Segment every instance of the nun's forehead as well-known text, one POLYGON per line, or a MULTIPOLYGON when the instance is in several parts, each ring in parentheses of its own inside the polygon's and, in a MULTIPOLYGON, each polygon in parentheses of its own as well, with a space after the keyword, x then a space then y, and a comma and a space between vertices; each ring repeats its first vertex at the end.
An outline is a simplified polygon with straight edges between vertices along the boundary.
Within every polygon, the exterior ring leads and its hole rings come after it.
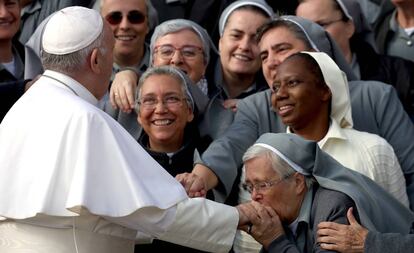
POLYGON ((272 19, 275 15, 272 8, 264 1, 252 0, 240 0, 234 2, 224 9, 220 17, 219 22, 219 32, 221 37, 227 24, 229 17, 236 11, 242 9, 246 9, 257 10, 258 13, 262 13, 266 16, 272 19))
POLYGON ((310 55, 303 53, 306 51, 302 51, 293 54, 289 56, 277 67, 278 69, 282 67, 287 65, 292 67, 297 70, 305 71, 308 73, 310 73, 316 77, 320 77, 323 78, 323 75, 322 77, 317 75, 318 74, 314 71, 321 71, 321 67, 317 61, 310 55))

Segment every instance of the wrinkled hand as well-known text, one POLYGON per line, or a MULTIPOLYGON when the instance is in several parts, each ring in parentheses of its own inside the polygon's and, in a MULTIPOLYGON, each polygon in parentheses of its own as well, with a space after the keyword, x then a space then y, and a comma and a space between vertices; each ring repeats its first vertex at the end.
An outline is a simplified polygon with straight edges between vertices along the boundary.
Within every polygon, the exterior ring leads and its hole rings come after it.
POLYGON ((138 76, 134 71, 130 70, 125 70, 117 73, 112 83, 110 91, 110 102, 114 109, 119 108, 122 112, 130 113, 134 107, 135 103, 135 92, 137 84, 138 76))
POLYGON ((251 228, 249 230, 249 225, 245 224, 239 224, 239 228, 247 232, 257 240, 263 247, 267 249, 270 243, 280 236, 284 234, 284 230, 279 217, 275 210, 268 206, 265 206, 255 201, 251 201, 237 206, 237 209, 242 211, 248 218, 249 222, 248 224, 251 224, 251 228))
POLYGON ((229 109, 233 111, 234 112, 238 111, 237 110, 237 105, 238 99, 228 99, 223 102, 223 106, 227 109, 229 109))
POLYGON ((182 174, 178 174, 175 178, 183 185, 189 197, 206 197, 207 191, 207 186, 205 180, 200 176, 194 173, 183 173, 182 174))
POLYGON ((354 208, 350 207, 347 213, 347 217, 349 221, 350 225, 345 225, 332 222, 322 222, 318 224, 317 238, 317 242, 319 242, 321 247, 326 250, 332 250, 345 253, 364 253, 365 240, 368 233, 368 230, 361 226, 356 220, 352 213, 353 209, 354 208))
POLYGON ((260 222, 260 218, 257 212, 255 207, 249 202, 248 203, 240 204, 236 207, 240 214, 240 218, 238 226, 238 229, 240 229, 249 233, 249 231, 252 227, 253 223, 258 223, 260 222))

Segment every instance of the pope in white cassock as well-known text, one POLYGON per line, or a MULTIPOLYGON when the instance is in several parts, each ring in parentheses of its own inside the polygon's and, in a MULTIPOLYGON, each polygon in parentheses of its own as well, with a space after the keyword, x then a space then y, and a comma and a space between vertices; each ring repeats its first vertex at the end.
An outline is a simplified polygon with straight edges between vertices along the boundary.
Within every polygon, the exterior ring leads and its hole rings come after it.
POLYGON ((110 117, 95 106, 107 90, 112 68, 112 51, 114 40, 110 28, 96 11, 80 7, 70 7, 57 12, 46 25, 42 45, 43 50, 42 61, 46 71, 9 111, 0 126, 0 253, 28 252, 63 253, 69 252, 90 253, 118 253, 133 252, 134 241, 142 235, 150 235, 171 242, 211 252, 227 252, 231 247, 237 227, 246 224, 247 217, 235 208, 201 198, 189 199, 183 187, 152 159, 122 127, 110 117))

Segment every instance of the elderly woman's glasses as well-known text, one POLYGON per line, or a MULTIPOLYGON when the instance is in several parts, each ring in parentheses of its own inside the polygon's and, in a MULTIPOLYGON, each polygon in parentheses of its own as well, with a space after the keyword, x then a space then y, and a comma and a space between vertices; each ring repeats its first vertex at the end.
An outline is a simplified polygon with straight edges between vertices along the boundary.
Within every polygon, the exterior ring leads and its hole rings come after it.
POLYGON ((185 58, 186 59, 194 59, 199 53, 203 51, 201 47, 190 45, 183 46, 178 48, 171 45, 160 45, 154 47, 154 53, 157 53, 162 59, 166 60, 170 60, 174 55, 177 50, 180 52, 181 56, 185 58))
POLYGON ((247 191, 251 194, 254 191, 252 190, 256 190, 256 192, 262 192, 267 189, 274 186, 278 185, 278 184, 291 176, 292 175, 289 175, 282 178, 269 181, 258 182, 253 184, 249 183, 243 183, 242 185, 243 189, 247 191))
MULTIPOLYGON (((144 14, 139 11, 135 10, 133 10, 129 12, 128 11, 127 18, 130 24, 139 24, 144 22, 146 17, 145 16, 144 14)), ((112 25, 117 25, 121 23, 123 18, 123 16, 122 12, 118 11, 114 11, 105 16, 105 19, 112 25)))
MULTIPOLYGON (((161 104, 169 108, 177 107, 182 105, 182 102, 186 100, 186 98, 183 98, 175 95, 172 95, 168 96, 162 97, 161 104)), ((146 97, 142 97, 138 102, 139 106, 146 110, 154 110, 160 101, 157 98, 150 96, 146 97)))

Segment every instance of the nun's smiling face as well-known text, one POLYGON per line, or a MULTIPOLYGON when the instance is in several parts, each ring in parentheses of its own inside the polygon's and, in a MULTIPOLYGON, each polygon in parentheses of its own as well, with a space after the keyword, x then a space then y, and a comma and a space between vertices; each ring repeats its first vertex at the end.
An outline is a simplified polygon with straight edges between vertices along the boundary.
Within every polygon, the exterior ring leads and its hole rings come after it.
POLYGON ((257 43, 255 39, 255 34, 257 29, 266 22, 269 18, 258 12, 246 9, 239 9, 241 10, 236 10, 230 15, 224 28, 223 34, 219 41, 220 59, 223 71, 226 74, 233 75, 231 74, 255 75, 260 68, 259 51, 257 43))
POLYGON ((194 116, 191 108, 188 104, 182 86, 176 78, 168 75, 152 75, 145 80, 141 88, 139 101, 140 107, 138 114, 138 121, 149 137, 150 149, 159 152, 175 152, 180 149, 184 138, 184 131, 187 124, 192 121, 194 116))
POLYGON ((207 65, 205 62, 203 51, 203 43, 197 34, 193 31, 189 29, 185 29, 177 32, 167 34, 157 39, 154 46, 153 59, 153 66, 172 65, 180 69, 187 74, 195 85, 204 75, 207 65))
POLYGON ((324 83, 322 75, 318 69, 308 63, 302 56, 294 55, 286 60, 277 67, 277 75, 272 86, 272 105, 274 109, 282 119, 283 123, 290 127, 294 132, 304 129, 315 123, 317 119, 326 115, 330 97, 330 91, 324 83))
POLYGON ((276 77, 276 69, 286 58, 295 53, 302 51, 308 51, 312 49, 306 47, 305 43, 296 37, 294 35, 288 28, 284 27, 277 27, 271 29, 264 34, 259 42, 260 56, 262 63, 262 67, 264 76, 269 86, 273 86, 272 85, 276 77))

